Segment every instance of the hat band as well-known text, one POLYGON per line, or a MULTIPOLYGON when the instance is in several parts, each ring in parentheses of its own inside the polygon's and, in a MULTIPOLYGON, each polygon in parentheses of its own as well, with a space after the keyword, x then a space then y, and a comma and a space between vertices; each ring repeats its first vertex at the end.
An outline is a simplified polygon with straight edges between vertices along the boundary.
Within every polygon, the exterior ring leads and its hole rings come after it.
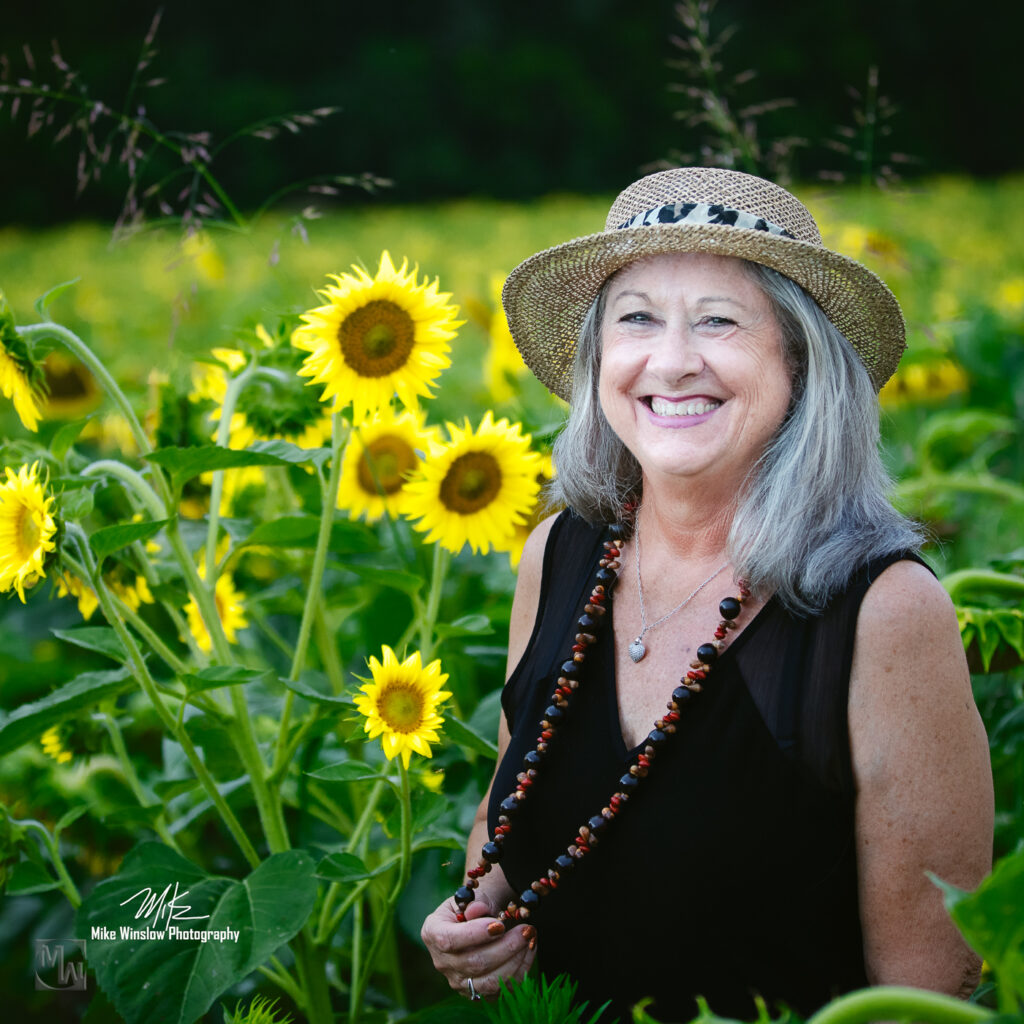
POLYGON ((638 213, 619 226, 619 229, 685 222, 700 224, 716 224, 761 231, 788 238, 796 237, 787 230, 760 217, 743 211, 729 208, 721 204, 687 203, 677 203, 664 205, 638 213))

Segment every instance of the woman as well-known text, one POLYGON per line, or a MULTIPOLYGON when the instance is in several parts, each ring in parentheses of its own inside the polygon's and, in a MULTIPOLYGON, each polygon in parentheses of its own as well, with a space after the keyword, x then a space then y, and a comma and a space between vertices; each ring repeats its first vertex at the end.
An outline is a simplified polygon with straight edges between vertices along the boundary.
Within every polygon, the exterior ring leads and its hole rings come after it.
POLYGON ((556 497, 570 510, 542 522, 526 545, 513 609, 497 771, 468 841, 468 882, 425 921, 421 937, 453 987, 472 997, 496 993, 500 979, 520 979, 537 956, 546 975, 567 971, 580 983, 579 996, 621 1014, 645 996, 661 1020, 689 1020, 701 994, 720 1016, 756 1017, 755 995, 807 1015, 837 993, 868 984, 905 984, 963 994, 976 982, 978 964, 949 921, 927 872, 972 888, 989 868, 993 811, 986 738, 974 703, 954 611, 943 589, 917 556, 918 532, 889 505, 878 450, 877 391, 892 374, 906 342, 900 308, 882 281, 855 261, 824 249, 810 212, 779 186, 739 172, 689 167, 648 176, 627 188, 613 205, 605 231, 539 253, 514 270, 503 294, 513 335, 533 373, 570 403, 569 420, 555 447, 556 497))

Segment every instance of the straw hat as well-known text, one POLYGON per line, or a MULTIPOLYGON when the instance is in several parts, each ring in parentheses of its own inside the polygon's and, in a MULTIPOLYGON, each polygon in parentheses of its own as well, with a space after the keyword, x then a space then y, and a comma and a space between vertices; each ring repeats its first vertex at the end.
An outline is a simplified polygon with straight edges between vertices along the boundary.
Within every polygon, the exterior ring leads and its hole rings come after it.
POLYGON ((537 253, 514 269, 505 283, 502 297, 512 335, 529 369, 554 393, 568 401, 572 389, 574 352, 583 318, 607 277, 637 259, 669 252, 698 252, 738 257, 769 266, 801 285, 851 343, 866 366, 877 392, 892 374, 906 345, 904 321, 897 300, 879 277, 857 261, 825 248, 812 215, 795 197, 778 185, 745 173, 717 168, 677 168, 646 176, 623 190, 612 206, 603 232, 579 238, 537 253))

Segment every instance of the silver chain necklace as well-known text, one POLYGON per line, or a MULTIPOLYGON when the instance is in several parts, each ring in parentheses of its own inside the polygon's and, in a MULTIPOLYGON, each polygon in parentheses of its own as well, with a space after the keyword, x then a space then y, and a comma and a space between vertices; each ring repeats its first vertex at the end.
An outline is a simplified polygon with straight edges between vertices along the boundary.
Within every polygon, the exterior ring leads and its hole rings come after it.
POLYGON ((628 644, 628 652, 633 662, 638 663, 644 658, 647 652, 643 639, 646 634, 672 617, 690 602, 702 589, 719 575, 729 564, 729 559, 694 589, 687 597, 671 610, 651 624, 647 624, 640 566, 641 551, 640 546, 639 509, 635 520, 636 572, 642 629, 639 635, 628 644))

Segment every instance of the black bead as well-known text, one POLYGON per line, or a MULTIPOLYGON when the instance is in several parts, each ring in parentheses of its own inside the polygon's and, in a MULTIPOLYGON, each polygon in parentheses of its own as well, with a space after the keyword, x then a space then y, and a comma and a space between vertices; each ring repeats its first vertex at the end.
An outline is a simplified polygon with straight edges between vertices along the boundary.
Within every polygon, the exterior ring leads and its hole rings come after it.
POLYGON ((542 755, 536 750, 530 750, 524 757, 523 764, 526 769, 536 768, 540 766, 542 762, 542 755))
POLYGON ((673 691, 671 696, 673 701, 679 703, 688 700, 690 697, 690 692, 685 686, 678 686, 673 691))
POLYGON ((616 573, 612 570, 607 568, 600 568, 595 575, 597 582, 606 585, 615 581, 617 577, 616 573))
POLYGON ((501 811, 510 816, 519 810, 519 802, 514 796, 510 796, 504 799, 500 805, 501 811))
POLYGON ((588 824, 589 827, 593 833, 598 833, 604 829, 608 824, 608 820, 601 815, 595 815, 589 819, 588 824))
POLYGON ((563 720, 564 716, 563 710, 555 705, 550 705, 545 710, 543 716, 546 719, 552 724, 558 724, 563 720))
POLYGON ((619 785, 623 791, 631 792, 639 786, 639 778, 631 774, 627 773, 620 778, 619 785))
POLYGON ((666 742, 668 737, 662 730, 655 729, 648 734, 647 743, 656 748, 660 746, 666 742))
POLYGON ((696 654, 698 660, 705 664, 712 664, 717 658, 718 652, 713 644, 707 643, 698 647, 696 654))
POLYGON ((740 614, 741 608, 740 602, 736 598, 728 597, 721 601, 719 608, 720 613, 723 618, 729 620, 733 620, 740 614))
POLYGON ((626 528, 624 524, 620 523, 613 523, 608 527, 609 538, 612 540, 620 540, 626 535, 626 528))
POLYGON ((591 615, 584 613, 578 620, 578 624, 582 631, 586 632, 590 632, 597 626, 597 622, 591 615))
POLYGON ((562 664, 560 671, 560 675, 570 679, 578 679, 580 667, 577 663, 571 660, 568 660, 562 664))
POLYGON ((531 889, 527 889, 520 895, 519 900, 520 906, 531 909, 537 907, 540 901, 539 895, 531 889))
POLYGON ((572 868, 575 864, 575 860, 566 854, 562 854, 555 859, 556 868, 560 871, 566 871, 572 868))
POLYGON ((455 901, 463 908, 475 899, 475 894, 473 889, 467 886, 463 885, 454 894, 455 901))
POLYGON ((481 853, 481 857, 490 863, 498 863, 501 859, 503 852, 502 848, 498 844, 489 841, 482 846, 481 853))

